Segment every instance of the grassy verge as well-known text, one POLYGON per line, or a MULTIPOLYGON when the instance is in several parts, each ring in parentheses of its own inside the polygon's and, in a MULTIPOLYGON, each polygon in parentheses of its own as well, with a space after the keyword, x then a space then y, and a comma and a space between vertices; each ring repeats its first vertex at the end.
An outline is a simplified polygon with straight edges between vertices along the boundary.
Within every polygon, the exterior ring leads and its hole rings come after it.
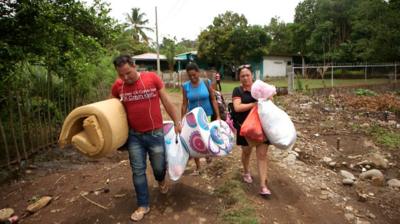
POLYGON ((367 128, 361 127, 362 126, 358 124, 354 124, 350 126, 353 132, 362 133, 372 137, 373 141, 378 144, 392 150, 396 149, 400 149, 400 133, 383 127, 378 126, 377 124, 373 124, 373 125, 367 128))
MULTIPOLYGON (((295 88, 299 90, 304 90, 318 88, 326 88, 331 87, 331 79, 295 79, 295 88)), ((368 80, 360 79, 333 79, 333 86, 336 87, 354 86, 361 85, 369 85, 389 83, 387 79, 366 79, 368 80)), ((232 92, 234 88, 240 85, 240 81, 229 81, 225 80, 221 82, 222 92, 227 94, 232 92)), ((267 83, 274 85, 277 87, 288 87, 288 79, 272 79, 267 81, 267 83)), ((168 88, 167 91, 172 93, 173 92, 180 92, 180 88, 168 88)))
POLYGON ((223 204, 222 208, 220 210, 220 218, 222 219, 222 223, 230 223, 234 224, 239 223, 248 224, 255 224, 259 223, 257 216, 256 210, 251 203, 247 198, 246 194, 243 188, 243 183, 239 181, 240 174, 238 170, 232 178, 227 178, 228 181, 224 182, 224 184, 216 189, 216 195, 222 200, 223 204))
MULTIPOLYGON (((389 83, 387 79, 368 79, 366 80, 362 79, 333 79, 333 86, 336 87, 354 86, 361 85, 369 85, 389 83)), ((326 88, 331 87, 331 79, 325 79, 323 80, 319 79, 295 79, 295 87, 297 88, 301 85, 303 89, 326 88)), ((232 93, 234 88, 240 85, 240 81, 222 81, 221 85, 222 87, 223 93, 232 93)), ((267 83, 274 85, 277 87, 288 87, 288 79, 272 79, 267 81, 267 83)))
POLYGON ((391 149, 400 149, 400 133, 381 127, 375 125, 367 129, 367 133, 373 137, 376 142, 391 149))

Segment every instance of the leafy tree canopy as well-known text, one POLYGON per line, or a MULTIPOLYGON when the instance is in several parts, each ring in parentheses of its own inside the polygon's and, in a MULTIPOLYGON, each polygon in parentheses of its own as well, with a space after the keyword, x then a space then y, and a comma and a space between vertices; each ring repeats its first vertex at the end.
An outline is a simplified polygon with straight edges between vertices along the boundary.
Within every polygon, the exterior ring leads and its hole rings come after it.
POLYGON ((199 35, 199 41, 198 56, 206 61, 215 65, 218 67, 221 65, 237 65, 248 61, 255 57, 263 55, 266 51, 265 47, 270 39, 265 30, 259 26, 252 26, 248 25, 246 17, 229 11, 214 18, 212 26, 211 25, 199 35))

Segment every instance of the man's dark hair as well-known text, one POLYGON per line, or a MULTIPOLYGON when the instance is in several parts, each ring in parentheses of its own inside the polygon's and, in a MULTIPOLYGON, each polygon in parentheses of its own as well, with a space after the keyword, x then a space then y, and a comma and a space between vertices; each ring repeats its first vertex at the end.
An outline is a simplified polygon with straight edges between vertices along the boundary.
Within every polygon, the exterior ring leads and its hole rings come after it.
POLYGON ((132 57, 129 55, 121 55, 117 57, 113 60, 113 63, 115 68, 123 66, 123 65, 128 63, 130 65, 134 65, 134 63, 132 57))
POLYGON ((191 62, 187 64, 186 67, 186 72, 188 72, 192 70, 194 70, 198 72, 199 72, 199 67, 196 63, 192 62, 191 62))

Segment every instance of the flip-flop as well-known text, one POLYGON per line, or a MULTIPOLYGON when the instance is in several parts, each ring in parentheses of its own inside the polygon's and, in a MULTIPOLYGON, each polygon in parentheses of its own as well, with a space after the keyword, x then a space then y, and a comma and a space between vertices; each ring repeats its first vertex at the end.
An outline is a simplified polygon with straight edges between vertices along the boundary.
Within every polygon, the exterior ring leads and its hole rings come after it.
POLYGON ((262 187, 259 193, 261 196, 267 197, 271 195, 271 194, 270 190, 266 187, 262 187))
POLYGON ((247 174, 243 174, 242 177, 244 182, 251 184, 253 181, 252 177, 251 177, 250 173, 245 173, 247 174))
POLYGON ((150 207, 148 207, 144 210, 140 210, 138 209, 133 212, 130 218, 131 218, 132 221, 137 221, 135 222, 142 220, 146 214, 150 212, 150 207))

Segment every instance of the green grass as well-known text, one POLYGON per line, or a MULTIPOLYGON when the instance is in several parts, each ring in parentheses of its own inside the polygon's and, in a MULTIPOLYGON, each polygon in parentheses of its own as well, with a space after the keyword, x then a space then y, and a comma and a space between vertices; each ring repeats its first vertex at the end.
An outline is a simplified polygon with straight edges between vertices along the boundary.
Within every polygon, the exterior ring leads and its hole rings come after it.
MULTIPOLYGON (((388 79, 366 79, 368 80, 360 79, 333 79, 333 87, 355 86, 360 85, 364 85, 383 84, 388 83, 388 79)), ((295 79, 295 88, 297 88, 300 84, 304 90, 305 89, 324 88, 331 87, 331 79, 325 79, 323 80, 319 79, 295 79)), ((232 92, 234 88, 240 85, 240 81, 231 81, 223 80, 221 83, 222 88, 222 92, 227 94, 232 92)), ((277 87, 288 87, 288 82, 286 78, 284 79, 272 79, 267 81, 267 83, 274 85, 277 87)), ((175 92, 180 92, 180 89, 176 88, 168 88, 168 92, 172 93, 175 92)))
POLYGON ((356 89, 355 91, 356 95, 361 96, 375 96, 379 95, 375 92, 371 90, 367 89, 359 88, 361 89, 356 89))
MULTIPOLYGON (((362 79, 334 79, 333 82, 334 87, 347 86, 366 85, 381 84, 388 83, 388 79, 368 79, 366 80, 362 79)), ((331 87, 331 79, 325 79, 324 80, 318 79, 299 79, 299 81, 303 87, 307 89, 322 88, 331 87)), ((222 87, 223 93, 232 93, 234 88, 240 85, 240 81, 222 81, 222 87)), ((287 87, 288 83, 287 79, 278 79, 274 80, 267 81, 268 83, 276 86, 277 87, 287 87)), ((295 87, 298 86, 296 78, 295 83, 295 87)))
POLYGON ((360 133, 364 133, 372 137, 373 141, 379 144, 380 145, 387 147, 390 149, 400 149, 400 134, 399 132, 395 132, 389 129, 381 127, 376 124, 371 125, 370 127, 366 128, 361 127, 359 124, 353 124, 349 127, 351 128, 353 132, 360 133))
POLYGON ((243 188, 243 183, 237 180, 241 176, 238 170, 235 176, 240 176, 230 178, 221 186, 217 188, 215 192, 218 197, 222 199, 224 205, 220 210, 220 216, 222 220, 222 223, 230 223, 234 224, 239 223, 248 224, 246 223, 255 224, 259 223, 259 220, 257 218, 256 210, 253 206, 251 201, 248 200, 245 192, 243 188))
POLYGON ((170 93, 176 93, 181 92, 180 88, 166 88, 167 92, 170 93))
POLYGON ((387 129, 375 125, 371 127, 367 130, 368 134, 372 135, 376 142, 391 149, 400 149, 400 133, 397 133, 387 129))

